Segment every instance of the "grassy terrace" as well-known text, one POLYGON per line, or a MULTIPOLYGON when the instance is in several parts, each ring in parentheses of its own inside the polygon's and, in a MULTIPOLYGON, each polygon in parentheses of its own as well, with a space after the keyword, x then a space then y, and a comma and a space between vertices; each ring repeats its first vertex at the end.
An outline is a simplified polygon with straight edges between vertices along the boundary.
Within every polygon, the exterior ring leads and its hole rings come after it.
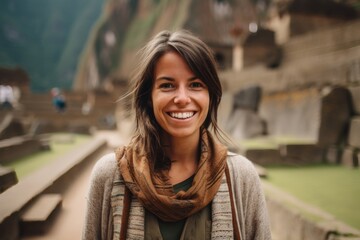
POLYGON ((91 136, 86 135, 72 134, 58 133, 53 135, 52 135, 50 143, 50 150, 46 150, 35 153, 28 156, 17 159, 6 165, 7 166, 13 168, 16 172, 18 178, 21 182, 21 179, 30 173, 38 169, 54 160, 58 157, 65 154, 65 153, 69 152, 82 144, 91 139, 91 136))
POLYGON ((268 178, 265 180, 282 189, 290 193, 303 201, 313 205, 328 212, 333 215, 338 219, 360 230, 360 216, 359 212, 360 196, 360 169, 351 169, 343 166, 325 165, 317 165, 313 166, 295 167, 291 166, 267 167, 268 174, 268 178))

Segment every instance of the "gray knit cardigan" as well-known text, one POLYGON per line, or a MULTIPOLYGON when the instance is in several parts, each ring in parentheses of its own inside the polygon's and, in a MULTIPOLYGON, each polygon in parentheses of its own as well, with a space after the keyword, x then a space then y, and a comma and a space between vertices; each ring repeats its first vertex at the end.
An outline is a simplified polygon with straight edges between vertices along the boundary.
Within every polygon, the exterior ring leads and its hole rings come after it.
MULTIPOLYGON (((85 225, 83 231, 83 240, 99 239, 103 240, 108 239, 119 239, 125 185, 120 175, 115 154, 111 153, 101 158, 96 164, 92 172, 87 200, 87 209, 85 219, 85 225)), ((260 181, 257 173, 252 163, 247 159, 243 157, 229 152, 227 159, 229 169, 236 212, 235 212, 242 240, 267 240, 271 239, 270 227, 266 205, 260 181)), ((225 174, 218 192, 212 202, 212 210, 211 239, 233 239, 233 226, 229 191, 227 186, 225 174)), ((144 239, 144 222, 145 210, 136 198, 133 197, 130 207, 129 223, 127 233, 127 239, 144 239)))

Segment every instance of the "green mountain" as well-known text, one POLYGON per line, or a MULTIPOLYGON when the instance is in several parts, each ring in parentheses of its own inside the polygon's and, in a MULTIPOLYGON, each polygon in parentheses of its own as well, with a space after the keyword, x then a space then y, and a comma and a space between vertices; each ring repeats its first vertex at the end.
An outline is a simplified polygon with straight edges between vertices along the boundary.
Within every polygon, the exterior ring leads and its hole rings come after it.
POLYGON ((79 57, 86 43, 92 29, 101 14, 105 0, 3 0, 1 4, 0 13, 0 66, 12 68, 17 66, 22 68, 29 73, 31 81, 31 90, 37 92, 46 91, 55 86, 65 89, 71 89, 79 57))

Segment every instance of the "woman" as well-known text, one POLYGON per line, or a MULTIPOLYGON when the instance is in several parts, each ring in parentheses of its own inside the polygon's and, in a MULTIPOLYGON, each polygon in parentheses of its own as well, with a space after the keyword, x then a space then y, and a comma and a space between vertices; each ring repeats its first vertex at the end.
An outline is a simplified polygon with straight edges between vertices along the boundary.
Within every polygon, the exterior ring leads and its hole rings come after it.
POLYGON ((134 106, 137 121, 135 133, 129 145, 116 150, 116 154, 110 154, 103 157, 95 166, 92 174, 83 239, 241 239, 271 239, 265 202, 258 176, 252 164, 245 158, 228 152, 226 147, 215 140, 209 130, 210 126, 217 137, 221 134, 217 122, 217 110, 221 99, 222 91, 211 50, 200 39, 185 31, 171 32, 163 31, 156 36, 144 47, 133 90, 134 106))

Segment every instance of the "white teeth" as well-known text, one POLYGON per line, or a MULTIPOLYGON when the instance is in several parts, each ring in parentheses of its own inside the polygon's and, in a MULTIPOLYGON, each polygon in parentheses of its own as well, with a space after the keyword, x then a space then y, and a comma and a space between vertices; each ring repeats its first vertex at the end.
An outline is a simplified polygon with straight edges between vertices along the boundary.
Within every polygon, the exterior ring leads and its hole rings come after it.
POLYGON ((193 116, 194 114, 194 112, 188 112, 176 113, 172 112, 171 114, 170 112, 170 116, 174 118, 183 119, 189 118, 193 116))

